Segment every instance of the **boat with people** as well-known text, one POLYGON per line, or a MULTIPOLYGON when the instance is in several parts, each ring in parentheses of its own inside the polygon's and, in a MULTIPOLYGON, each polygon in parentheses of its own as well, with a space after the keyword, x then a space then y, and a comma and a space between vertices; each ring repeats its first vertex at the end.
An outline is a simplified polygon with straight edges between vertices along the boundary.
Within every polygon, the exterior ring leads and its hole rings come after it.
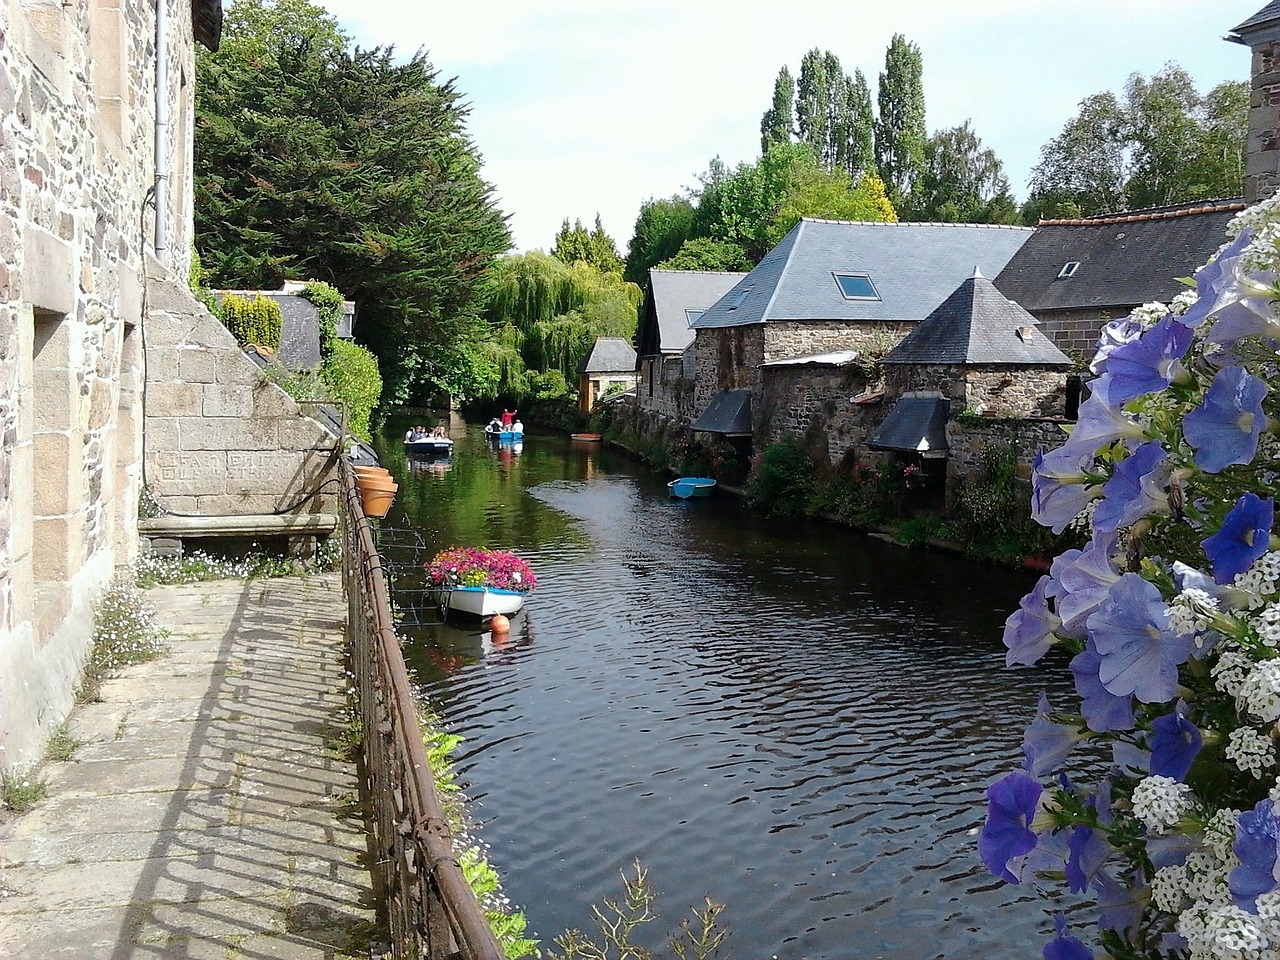
POLYGON ((717 484, 716 479, 704 477, 683 477, 671 481, 667 484, 669 496, 684 499, 709 497, 717 484))
POLYGON ((405 455, 423 457, 451 457, 453 452, 453 440, 449 438, 443 426, 438 426, 428 432, 424 426, 418 425, 406 432, 404 440, 405 455))
POLYGON ((491 440, 502 442, 509 442, 522 441, 524 433, 523 423, 517 419, 504 424, 500 419, 495 417, 485 426, 484 431, 487 437, 491 440))

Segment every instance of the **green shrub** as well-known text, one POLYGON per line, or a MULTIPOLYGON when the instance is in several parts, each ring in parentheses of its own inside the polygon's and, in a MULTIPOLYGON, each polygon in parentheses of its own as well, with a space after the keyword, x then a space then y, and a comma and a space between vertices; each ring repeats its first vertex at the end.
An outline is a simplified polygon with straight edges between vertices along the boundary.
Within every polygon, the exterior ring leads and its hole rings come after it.
POLYGON ((766 447, 753 466, 746 484, 746 497, 749 504, 773 516, 797 516, 812 513, 816 504, 815 489, 815 464, 797 439, 773 443, 766 447))
POLYGON ((273 351, 278 350, 281 337, 282 319, 279 305, 273 300, 258 294, 252 300, 233 294, 223 296, 219 311, 220 318, 242 346, 255 345, 273 351))
POLYGON ((380 397, 383 383, 376 358, 369 350, 349 341, 338 339, 333 342, 332 351, 322 368, 321 378, 331 399, 346 406, 349 430, 365 441, 371 440, 371 417, 380 397))
POLYGON ((314 280, 308 282, 300 292, 300 296, 310 302, 316 307, 318 315, 319 343, 320 354, 322 363, 326 362, 333 352, 335 343, 338 342, 337 329, 343 315, 344 301, 340 292, 329 284, 314 280))

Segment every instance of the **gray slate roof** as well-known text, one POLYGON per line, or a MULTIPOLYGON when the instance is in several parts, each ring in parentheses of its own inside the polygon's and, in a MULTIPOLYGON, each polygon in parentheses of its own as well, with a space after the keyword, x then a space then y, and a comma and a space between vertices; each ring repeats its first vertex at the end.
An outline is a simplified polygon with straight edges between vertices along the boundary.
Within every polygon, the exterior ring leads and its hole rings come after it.
POLYGON ((943 397, 907 394, 898 400, 894 408, 868 440, 868 446, 872 448, 913 452, 936 456, 947 452, 946 427, 949 411, 949 402, 943 397))
POLYGON ((750 389, 739 389, 717 393, 713 396, 707 407, 691 426, 691 430, 731 435, 748 435, 752 434, 751 393, 750 389))
POLYGON ((705 311, 747 274, 738 272, 685 271, 651 269, 638 339, 640 356, 681 353, 693 340, 695 335, 685 311, 705 311))
POLYGON ((1253 36, 1258 34, 1275 32, 1280 23, 1280 0, 1273 0, 1262 9, 1232 29, 1228 34, 1225 39, 1252 45, 1259 39, 1271 39, 1273 37, 1253 36))
POLYGON ((1031 312, 1068 309, 1107 309, 1125 312, 1151 300, 1166 302, 1185 288, 1176 278, 1190 275, 1226 242, 1225 226, 1245 204, 1240 200, 1208 201, 1084 219, 1044 221, 993 281, 999 291, 1031 312), (1072 277, 1058 279, 1066 263, 1080 263, 1072 277))
POLYGON ((1033 228, 962 224, 847 222, 805 218, 745 277, 694 324, 695 329, 730 327, 780 320, 869 321, 919 321, 937 306, 977 264, 990 275, 997 274, 1031 235, 1033 228), (880 296, 878 300, 846 300, 834 278, 835 272, 868 274, 880 296))
POLYGON ((1001 364, 1070 367, 1073 362, 1036 328, 1037 321, 1025 310, 1002 295, 988 279, 976 273, 967 279, 900 343, 882 359, 885 364, 1001 364))
POLYGON ((611 373, 634 372, 637 364, 637 353, 626 339, 601 337, 597 339, 593 347, 580 366, 578 375, 597 373, 611 373))

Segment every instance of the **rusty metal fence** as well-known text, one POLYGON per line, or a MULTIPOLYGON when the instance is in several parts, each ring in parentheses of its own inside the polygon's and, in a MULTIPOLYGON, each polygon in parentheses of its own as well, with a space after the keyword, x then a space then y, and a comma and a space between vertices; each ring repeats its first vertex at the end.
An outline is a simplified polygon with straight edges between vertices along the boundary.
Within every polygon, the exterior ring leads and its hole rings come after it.
POLYGON ((360 701, 365 770, 372 807, 376 861, 375 882, 385 905, 395 960, 501 960, 503 954, 457 859, 426 755, 405 664, 392 622, 383 568, 349 463, 341 462, 344 503, 343 579, 348 601, 348 638, 360 701))

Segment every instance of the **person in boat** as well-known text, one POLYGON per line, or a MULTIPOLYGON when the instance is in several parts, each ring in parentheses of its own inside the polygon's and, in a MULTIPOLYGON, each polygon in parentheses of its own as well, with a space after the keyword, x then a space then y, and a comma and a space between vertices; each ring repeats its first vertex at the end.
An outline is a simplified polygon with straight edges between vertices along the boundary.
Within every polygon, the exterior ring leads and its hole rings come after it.
POLYGON ((491 434, 496 434, 502 431, 503 427, 500 418, 494 417, 485 428, 485 432, 491 434))
POLYGON ((505 408, 501 416, 501 426, 504 431, 509 430, 515 418, 517 411, 506 409, 505 408))
POLYGON ((511 432, 518 434, 523 434, 523 426, 522 422, 515 419, 509 428, 511 432))
POLYGON ((447 437, 446 431, 443 425, 437 425, 433 430, 431 436, 435 439, 443 439, 447 437))
POLYGON ((425 438, 427 435, 425 427, 421 425, 415 425, 405 434, 405 442, 416 442, 425 438))

